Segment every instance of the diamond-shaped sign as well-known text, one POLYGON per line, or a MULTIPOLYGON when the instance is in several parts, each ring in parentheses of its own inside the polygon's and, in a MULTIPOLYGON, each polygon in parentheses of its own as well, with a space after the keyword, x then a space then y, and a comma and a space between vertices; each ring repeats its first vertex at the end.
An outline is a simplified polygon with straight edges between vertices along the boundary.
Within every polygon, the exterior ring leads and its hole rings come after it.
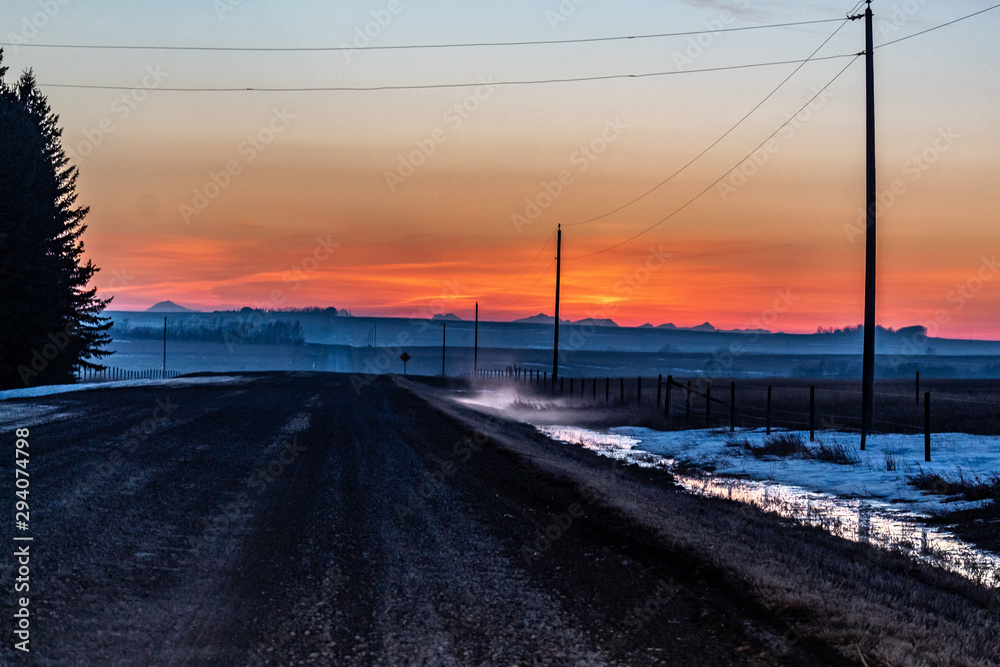
POLYGON ((408 362, 411 358, 406 352, 404 352, 400 355, 400 359, 404 364, 408 362))

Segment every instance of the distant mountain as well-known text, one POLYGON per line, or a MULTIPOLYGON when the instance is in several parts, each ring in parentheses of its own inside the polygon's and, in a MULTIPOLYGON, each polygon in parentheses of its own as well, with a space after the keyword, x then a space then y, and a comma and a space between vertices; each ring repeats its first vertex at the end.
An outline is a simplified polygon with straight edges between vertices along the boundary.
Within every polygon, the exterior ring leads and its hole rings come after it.
POLYGON ((717 329, 708 322, 704 323, 690 328, 691 331, 717 332, 717 329))
POLYGON ((555 320, 554 316, 550 316, 540 313, 537 315, 519 319, 513 321, 517 323, 534 323, 553 324, 555 320))
POLYGON ((655 328, 660 329, 664 329, 673 330, 678 329, 678 327, 672 323, 667 323, 656 326, 655 328))
POLYGON ((177 313, 182 312, 201 312, 181 306, 171 301, 167 300, 155 304, 147 309, 146 312, 164 312, 166 313, 173 312, 177 313))
POLYGON ((638 327, 636 327, 642 329, 651 328, 655 328, 652 324, 648 323, 644 323, 646 324, 641 325, 638 327))
MULTIPOLYGON (((574 322, 568 319, 559 321, 563 324, 570 324, 596 326, 619 327, 619 325, 610 319, 585 318, 574 322)), ((545 324, 553 324, 556 319, 552 316, 541 313, 534 316, 513 320, 513 322, 518 323, 545 324)))
POLYGON ((446 314, 436 314, 432 316, 432 320, 439 321, 462 321, 462 319, 456 315, 452 313, 446 314))
POLYGON ((587 325, 611 327, 619 327, 619 325, 610 319, 585 318, 571 323, 578 325, 587 325))

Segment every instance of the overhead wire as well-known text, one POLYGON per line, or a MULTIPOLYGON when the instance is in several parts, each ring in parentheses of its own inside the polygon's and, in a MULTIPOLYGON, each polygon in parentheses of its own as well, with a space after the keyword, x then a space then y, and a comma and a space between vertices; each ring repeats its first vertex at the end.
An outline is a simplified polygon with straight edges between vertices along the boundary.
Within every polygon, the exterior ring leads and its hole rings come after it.
POLYGON ((875 46, 875 50, 904 41, 953 25, 960 22, 988 12, 1000 8, 1000 3, 987 8, 936 26, 887 42, 875 46))
POLYGON ((669 214, 640 232, 620 242, 595 252, 579 256, 566 258, 572 260, 588 258, 616 249, 644 235, 669 220, 692 204, 712 189, 732 172, 747 160, 758 150, 768 143, 773 137, 816 99, 853 65, 862 54, 856 54, 854 58, 824 86, 809 99, 799 110, 780 125, 758 145, 718 178, 692 198, 669 214))
POLYGON ((362 46, 343 44, 336 46, 312 47, 229 47, 162 45, 122 45, 31 43, 0 42, 0 46, 23 46, 36 48, 105 50, 151 50, 174 51, 239 52, 323 52, 405 50, 463 48, 528 46, 574 44, 630 40, 651 39, 697 35, 708 32, 715 33, 744 31, 803 26, 839 21, 840 17, 784 23, 733 27, 725 27, 717 29, 661 33, 553 40, 531 40, 521 41, 391 45, 374 45, 362 46))
POLYGON ((772 97, 797 73, 809 62, 814 59, 816 55, 850 20, 844 19, 834 32, 806 59, 802 62, 766 96, 721 136, 692 159, 669 176, 647 191, 619 207, 601 215, 578 222, 566 223, 566 226, 576 226, 596 221, 610 216, 638 202, 668 183, 696 162, 733 132, 772 97))
MULTIPOLYGON (((158 87, 152 90, 159 92, 188 92, 207 93, 230 92, 365 92, 415 90, 446 89, 492 86, 515 86, 602 81, 622 79, 639 79, 724 71, 730 71, 801 63, 806 61, 801 59, 752 63, 685 70, 677 70, 631 74, 617 74, 558 78, 503 81, 481 81, 444 84, 424 84, 364 86, 257 87, 253 86, 241 87, 230 86, 208 87, 158 87)), ((54 88, 100 90, 133 90, 135 86, 119 85, 40 83, 39 87, 54 88)), ((855 54, 840 54, 817 58, 811 61, 831 60, 849 57, 855 54)))
POLYGON ((554 229, 529 264, 515 280, 503 290, 499 293, 489 298, 486 303, 492 302, 500 297, 508 291, 522 279, 534 264, 556 234, 556 230, 554 229))

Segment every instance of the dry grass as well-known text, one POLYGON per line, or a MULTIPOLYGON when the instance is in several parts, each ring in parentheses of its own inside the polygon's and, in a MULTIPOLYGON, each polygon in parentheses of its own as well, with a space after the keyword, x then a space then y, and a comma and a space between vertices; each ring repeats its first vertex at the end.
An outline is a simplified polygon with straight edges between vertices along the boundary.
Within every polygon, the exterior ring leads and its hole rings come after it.
POLYGON ((974 501, 987 500, 1000 501, 1000 474, 995 473, 987 477, 976 475, 970 478, 966 478, 960 468, 957 477, 922 472, 917 475, 908 478, 908 483, 926 493, 946 496, 967 501, 974 501))
POLYGON ((810 452, 812 457, 820 461, 841 465, 855 465, 860 463, 860 458, 850 449, 841 443, 830 445, 820 443, 818 447, 810 452))

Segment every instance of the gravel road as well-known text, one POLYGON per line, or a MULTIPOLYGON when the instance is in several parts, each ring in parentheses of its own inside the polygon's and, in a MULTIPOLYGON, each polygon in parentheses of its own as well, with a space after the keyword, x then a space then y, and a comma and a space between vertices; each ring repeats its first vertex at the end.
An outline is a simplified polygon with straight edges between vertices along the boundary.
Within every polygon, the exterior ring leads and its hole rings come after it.
MULTIPOLYGON (((504 444, 514 437, 526 441, 526 429, 489 417, 473 420, 448 412, 403 380, 384 377, 356 390, 346 374, 275 373, 240 376, 217 384, 96 390, 0 403, 0 423, 13 450, 13 428, 31 428, 31 659, 13 648, 9 630, 0 657, 8 664, 71 665, 803 665, 853 664, 822 640, 792 635, 789 624, 737 583, 688 553, 664 547, 651 530, 626 520, 606 503, 600 480, 630 480, 676 496, 665 473, 640 473, 534 435, 542 459, 527 457, 504 444), (559 474, 558 466, 575 467, 598 481, 592 488, 559 474)), ((16 565, 10 557, 0 560, 0 574, 9 592, 16 565)), ((13 474, 7 465, 2 497, 13 499, 13 474)), ((9 628, 15 600, 11 591, 3 601, 9 628)))

